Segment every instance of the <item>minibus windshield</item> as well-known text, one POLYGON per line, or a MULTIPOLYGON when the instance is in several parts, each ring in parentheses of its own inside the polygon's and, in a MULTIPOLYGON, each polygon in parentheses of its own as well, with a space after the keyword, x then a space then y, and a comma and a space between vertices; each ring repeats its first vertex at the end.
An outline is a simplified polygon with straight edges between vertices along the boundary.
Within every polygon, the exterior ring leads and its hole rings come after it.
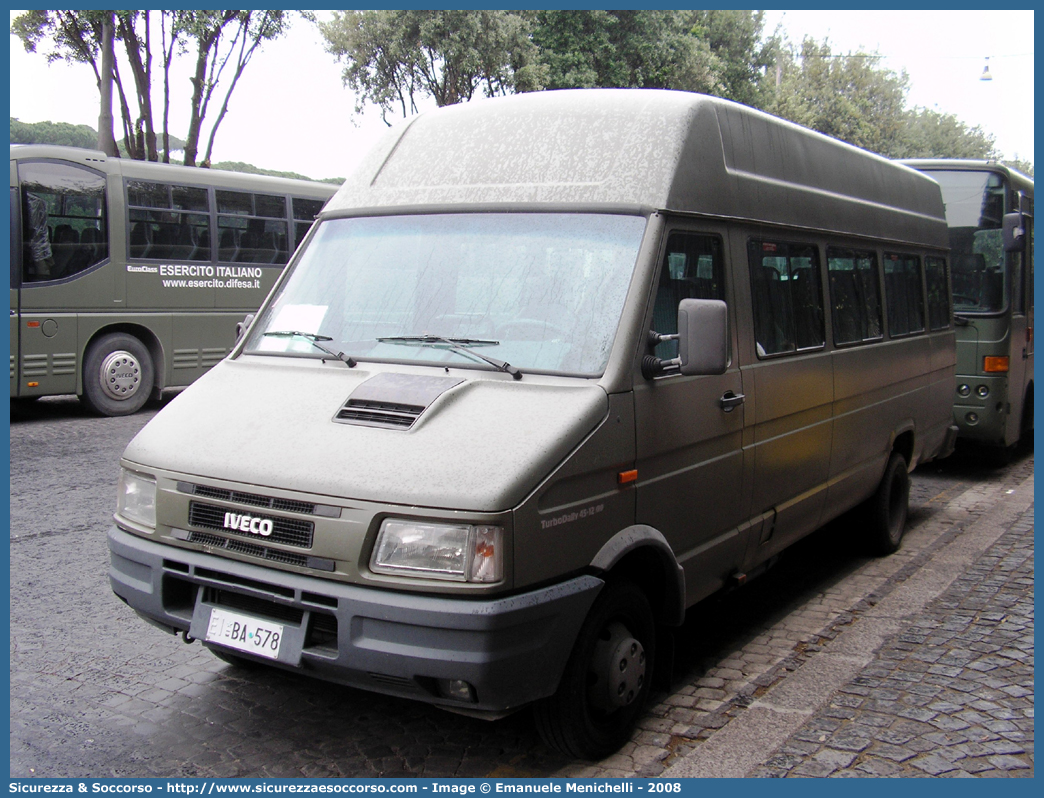
POLYGON ((524 371, 598 375, 605 370, 645 227, 644 216, 567 213, 470 213, 346 218, 323 221, 288 277, 252 329, 245 352, 323 356, 306 337, 269 334, 292 330, 319 337, 330 350, 361 360, 430 362, 457 367, 492 368, 488 360, 472 356, 471 350, 524 371))

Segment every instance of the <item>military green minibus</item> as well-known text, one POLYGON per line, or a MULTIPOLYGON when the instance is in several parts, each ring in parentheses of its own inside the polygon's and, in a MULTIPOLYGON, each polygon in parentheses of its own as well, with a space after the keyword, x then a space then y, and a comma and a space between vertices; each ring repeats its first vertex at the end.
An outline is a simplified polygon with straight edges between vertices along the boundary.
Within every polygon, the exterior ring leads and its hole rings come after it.
POLYGON ((998 459, 1005 460, 1022 437, 1033 434, 1034 337, 1033 256, 1033 179, 995 161, 912 160, 903 162, 927 174, 941 184, 948 222, 957 344, 957 369, 953 413, 960 437, 989 447, 998 459))
POLYGON ((787 546, 853 507, 864 509, 837 533, 860 536, 878 553, 897 550, 906 524, 910 469, 951 452, 956 434, 951 412, 955 357, 944 210, 938 183, 911 169, 741 105, 697 94, 652 90, 546 91, 450 107, 419 115, 389 133, 335 196, 230 355, 167 405, 132 441, 123 455, 115 523, 109 534, 111 587, 150 624, 199 642, 236 666, 263 664, 492 720, 529 706, 547 744, 576 758, 602 758, 628 741, 650 690, 663 627, 678 626, 700 600, 761 574, 787 546))
POLYGON ((336 185, 113 158, 96 151, 47 145, 13 145, 10 170, 11 358, 10 396, 17 401, 74 392, 95 413, 112 416, 134 413, 165 388, 186 386, 227 355, 235 341, 236 323, 262 302, 336 185))

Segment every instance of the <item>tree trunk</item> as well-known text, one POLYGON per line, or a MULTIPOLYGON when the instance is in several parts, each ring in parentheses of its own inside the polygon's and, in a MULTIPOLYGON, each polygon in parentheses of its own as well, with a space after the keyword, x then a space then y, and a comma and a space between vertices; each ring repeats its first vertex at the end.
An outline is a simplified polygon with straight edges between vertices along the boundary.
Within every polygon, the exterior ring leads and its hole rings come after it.
POLYGON ((114 53, 114 39, 112 19, 110 14, 103 23, 103 32, 102 53, 100 77, 100 106, 97 143, 98 149, 104 152, 111 157, 116 156, 116 149, 113 131, 112 98, 113 69, 114 53))

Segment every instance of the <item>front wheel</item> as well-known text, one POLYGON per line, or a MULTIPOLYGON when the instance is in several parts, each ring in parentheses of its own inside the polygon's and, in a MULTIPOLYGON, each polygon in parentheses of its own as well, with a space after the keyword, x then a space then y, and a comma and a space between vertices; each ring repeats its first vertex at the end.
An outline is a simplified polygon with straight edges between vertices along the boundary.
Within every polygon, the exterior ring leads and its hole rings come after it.
POLYGON ((84 390, 81 400, 92 412, 106 416, 120 416, 132 414, 140 410, 150 396, 154 382, 154 367, 148 350, 140 340, 126 333, 110 333, 99 338, 90 345, 84 358, 83 371, 84 390))
POLYGON ((867 508, 868 541, 873 552, 879 555, 892 554, 900 548, 908 513, 909 495, 909 477, 906 459, 900 454, 893 451, 886 467, 884 475, 874 496, 869 500, 867 508))
POLYGON ((654 617, 645 594, 634 583, 608 583, 593 605, 575 643, 557 692, 534 706, 534 717, 538 731, 547 746, 571 757, 592 760, 601 759, 615 752, 628 740, 650 690, 656 645, 654 617))

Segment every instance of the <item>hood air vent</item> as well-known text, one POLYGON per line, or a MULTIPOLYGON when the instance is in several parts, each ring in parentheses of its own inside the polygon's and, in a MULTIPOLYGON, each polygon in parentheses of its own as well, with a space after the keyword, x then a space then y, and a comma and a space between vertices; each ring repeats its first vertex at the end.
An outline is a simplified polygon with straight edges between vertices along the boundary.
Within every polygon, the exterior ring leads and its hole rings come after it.
POLYGON ((423 412, 444 392, 461 383, 462 379, 393 373, 382 373, 370 378, 357 387, 338 411, 333 420, 337 422, 363 426, 403 430, 410 429, 423 412))

